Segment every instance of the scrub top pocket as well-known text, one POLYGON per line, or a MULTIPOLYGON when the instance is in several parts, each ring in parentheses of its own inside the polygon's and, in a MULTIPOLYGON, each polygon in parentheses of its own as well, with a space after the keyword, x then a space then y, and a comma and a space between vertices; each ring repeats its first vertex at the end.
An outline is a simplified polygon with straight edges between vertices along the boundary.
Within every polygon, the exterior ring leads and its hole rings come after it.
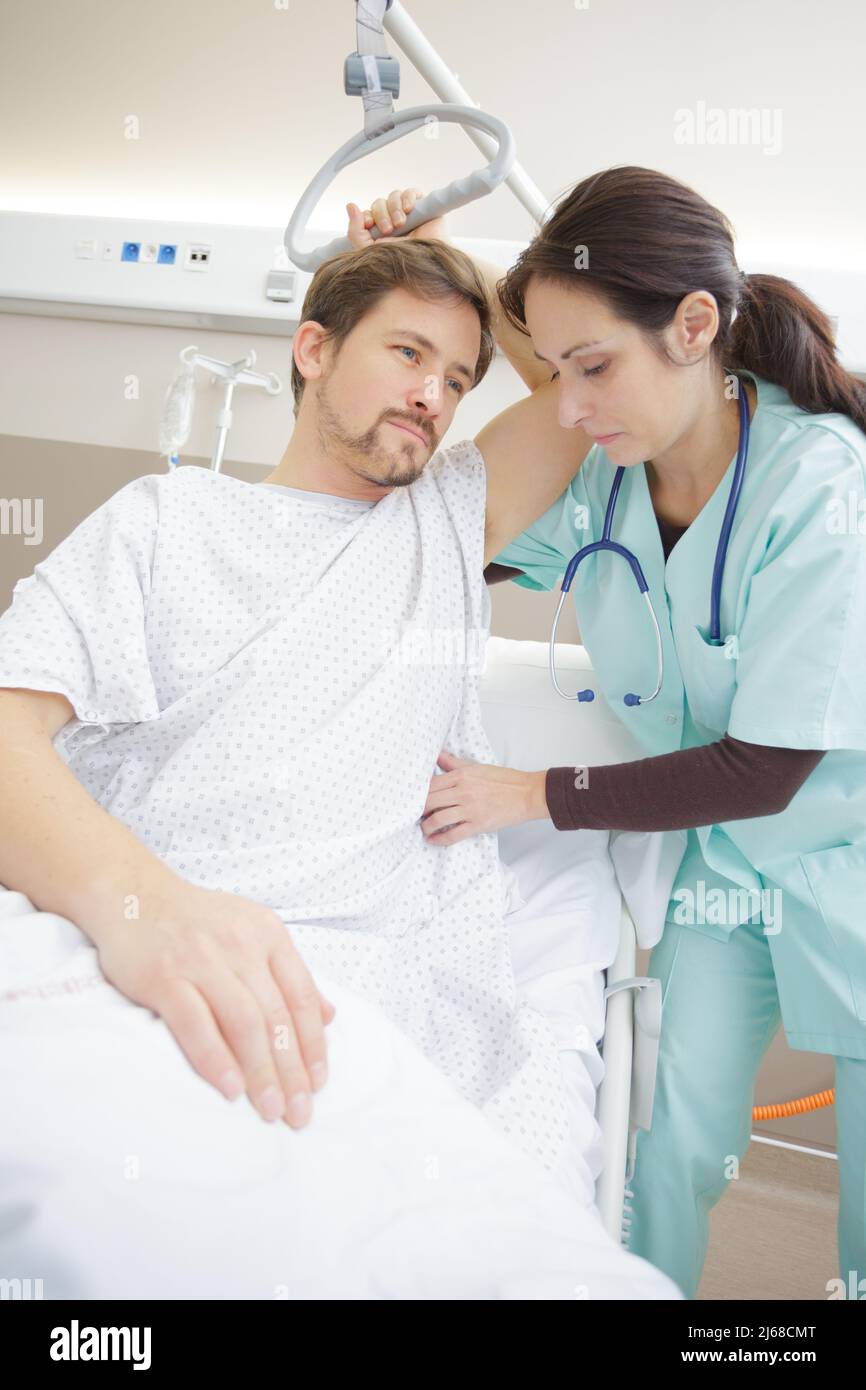
POLYGON ((680 663, 688 704, 695 722, 721 736, 726 732, 737 683, 737 663, 730 650, 736 650, 735 638, 723 646, 709 642, 701 626, 688 629, 688 651, 680 654, 680 663))
POLYGON ((866 1023, 866 845, 846 844, 799 856, 800 862, 828 933, 833 941, 848 977, 857 1017, 861 1022, 866 1023))

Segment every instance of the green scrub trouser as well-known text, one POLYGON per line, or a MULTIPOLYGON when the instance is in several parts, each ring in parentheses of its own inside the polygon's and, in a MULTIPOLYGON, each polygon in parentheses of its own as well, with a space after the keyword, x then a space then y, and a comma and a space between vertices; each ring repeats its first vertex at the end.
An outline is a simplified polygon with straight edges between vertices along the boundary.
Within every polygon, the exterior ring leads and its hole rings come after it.
MULTIPOLYGON (((688 926, 668 921, 650 959, 648 974, 661 980, 663 1000, 659 1060, 651 1129, 637 1135, 629 1249, 654 1264, 678 1284, 688 1300, 696 1298, 708 1243, 710 1210, 724 1193, 734 1166, 731 1157, 741 1160, 750 1143, 755 1074, 782 1018, 767 937, 759 920, 736 927, 727 941, 719 941, 688 926)), ((827 1280, 842 1278, 849 1297, 866 1296, 866 1060, 835 1057, 835 1097, 840 1196, 837 1230, 840 1269, 827 1271, 827 1280)))

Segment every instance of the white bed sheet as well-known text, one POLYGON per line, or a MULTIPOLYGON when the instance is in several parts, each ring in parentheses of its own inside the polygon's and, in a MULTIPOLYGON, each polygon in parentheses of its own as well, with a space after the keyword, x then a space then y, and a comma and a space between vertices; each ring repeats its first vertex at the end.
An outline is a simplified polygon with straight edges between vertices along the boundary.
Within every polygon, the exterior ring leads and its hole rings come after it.
MULTIPOLYGON (((555 1178, 584 1205, 593 1203, 604 1156, 601 1130, 595 1118, 596 1093, 605 1071, 598 1045, 604 1033, 606 970, 612 965, 618 949, 623 896, 631 912, 641 945, 652 945, 661 935, 670 889, 682 850, 681 835, 595 831, 559 832, 549 820, 537 820, 499 831, 499 855, 515 876, 509 923, 513 964, 519 995, 547 1016, 559 1039, 562 1076, 569 1103, 570 1136, 555 1178)), ((549 676, 547 643, 491 637, 487 644, 479 698, 487 736, 500 764, 534 772, 553 766, 595 766, 641 755, 639 746, 600 695, 588 705, 565 701, 554 691, 549 676)), ((557 665, 567 690, 597 685, 584 647, 562 643, 557 644, 557 665)))
POLYGON ((45 1298, 678 1299, 682 1295, 664 1275, 611 1240, 592 1205, 582 1206, 486 1121, 397 1029, 363 999, 332 981, 319 981, 339 1010, 328 1031, 331 1078, 315 1099, 314 1120, 302 1131, 264 1122, 244 1097, 231 1105, 193 1071, 164 1022, 111 987, 100 973, 96 951, 78 927, 60 916, 37 911, 24 895, 0 890, 0 1277, 42 1279, 45 1298))
POLYGON ((581 832, 568 836, 559 834, 547 823, 537 821, 499 831, 500 855, 516 875, 519 895, 507 918, 518 994, 546 1016, 559 1040, 562 1077, 568 1100, 570 1132, 555 1179, 584 1206, 595 1203, 595 1184, 603 1165, 602 1133, 595 1117, 596 1093, 605 1071, 598 1045, 603 1035, 605 972, 616 955, 620 926, 621 894, 609 853, 607 832, 581 832))
MULTIPOLYGON (((302 1132, 264 1122, 245 1098, 231 1105, 193 1071, 165 1024, 106 983, 87 936, 63 917, 37 911, 25 896, 0 887, 0 1175, 0 1277, 42 1279, 47 1298, 681 1298, 667 1277, 617 1245, 604 1229, 593 1198, 603 1156, 594 1100, 604 1068, 597 1046, 604 1028, 604 973, 617 951, 621 896, 606 832, 560 833, 544 821, 500 831, 500 854, 514 875, 508 924, 518 991, 548 1017, 560 1040, 562 1072, 570 1103, 571 1139, 555 1180, 495 1129, 385 1016, 355 993, 317 973, 317 981, 339 1009, 327 1035, 331 1078, 314 1100, 314 1120, 302 1132)), ((575 727, 583 761, 608 761, 599 755, 598 718, 573 725, 569 708, 543 709, 539 645, 492 639, 482 701, 488 736, 502 763, 535 769, 570 761, 575 727)), ((629 905, 654 929, 657 837, 635 837, 617 871, 635 886, 629 905)))

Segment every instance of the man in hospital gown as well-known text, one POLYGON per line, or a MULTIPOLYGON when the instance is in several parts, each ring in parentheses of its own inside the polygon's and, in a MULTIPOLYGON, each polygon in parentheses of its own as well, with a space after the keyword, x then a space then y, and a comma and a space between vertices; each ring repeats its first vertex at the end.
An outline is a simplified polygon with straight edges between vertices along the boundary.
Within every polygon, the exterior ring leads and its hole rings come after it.
POLYGON ((312 973, 338 979, 376 1003, 488 1118, 567 1185, 579 1183, 573 1158, 561 1166, 569 1129, 556 1038, 544 1016, 517 998, 506 922, 515 880, 500 861, 495 833, 473 836, 443 852, 425 838, 419 820, 441 749, 477 762, 496 762, 483 728, 476 685, 490 613, 483 573, 486 471, 478 450, 468 441, 437 452, 414 482, 371 502, 271 484, 254 484, 192 466, 138 478, 115 493, 16 586, 12 607, 0 618, 0 686, 60 692, 76 712, 53 745, 90 795, 185 880, 261 902, 279 913, 312 973))

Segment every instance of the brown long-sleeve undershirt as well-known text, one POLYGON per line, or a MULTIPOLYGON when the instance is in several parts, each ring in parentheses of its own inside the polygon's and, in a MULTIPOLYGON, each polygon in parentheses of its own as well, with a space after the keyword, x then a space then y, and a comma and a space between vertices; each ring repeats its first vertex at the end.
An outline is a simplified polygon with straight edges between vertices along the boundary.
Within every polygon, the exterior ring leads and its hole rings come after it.
MULTIPOLYGON (((578 770, 571 766, 547 769, 544 790, 552 822, 558 830, 595 829, 652 830, 680 829, 776 814, 783 810, 823 756, 825 750, 805 750, 748 743, 725 734, 721 740, 694 748, 628 762, 578 770)), ((665 557, 686 528, 658 521, 665 557)), ((489 584, 520 574, 520 569, 491 563, 484 572, 489 584)))

